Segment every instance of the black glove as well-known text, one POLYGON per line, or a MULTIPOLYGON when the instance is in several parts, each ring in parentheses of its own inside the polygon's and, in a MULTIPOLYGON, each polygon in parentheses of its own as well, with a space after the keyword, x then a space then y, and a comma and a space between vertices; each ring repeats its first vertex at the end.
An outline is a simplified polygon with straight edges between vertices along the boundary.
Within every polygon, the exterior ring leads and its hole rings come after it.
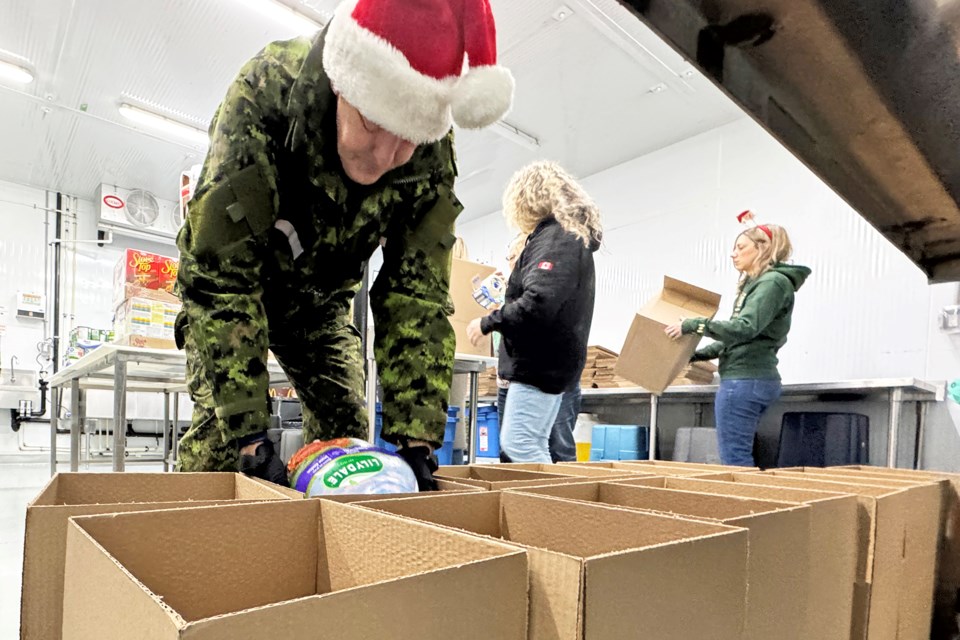
POLYGON ((412 470, 418 482, 419 491, 438 491, 438 486, 432 474, 438 469, 438 463, 430 447, 425 445, 417 445, 412 447, 402 446, 397 450, 397 454, 405 460, 412 470))
POLYGON ((266 480, 273 483, 284 486, 289 486, 286 466, 276 452, 272 442, 265 438, 258 445, 253 455, 240 454, 239 471, 246 475, 266 480))

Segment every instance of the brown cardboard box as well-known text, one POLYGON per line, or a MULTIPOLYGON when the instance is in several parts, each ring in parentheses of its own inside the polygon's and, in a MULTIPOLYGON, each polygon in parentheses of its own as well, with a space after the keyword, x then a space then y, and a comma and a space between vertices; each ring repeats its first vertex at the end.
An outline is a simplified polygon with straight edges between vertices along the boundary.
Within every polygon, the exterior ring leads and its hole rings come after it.
POLYGON ((603 506, 505 491, 451 496, 437 495, 395 500, 365 502, 362 506, 509 541, 527 549, 530 561, 530 640, 620 640, 641 637, 645 640, 691 639, 740 640, 742 632, 746 578, 747 533, 744 529, 603 506))
POLYGON ((132 638, 203 640, 251 638, 330 638, 358 640, 404 636, 427 640, 448 640, 455 624, 457 638, 526 640, 528 559, 523 551, 510 545, 328 500, 302 500, 74 518, 69 525, 64 602, 64 640, 128 640, 132 638), (244 561, 254 550, 255 565, 244 561))
POLYGON ((633 469, 625 467, 617 469, 571 463, 550 464, 544 463, 496 463, 482 465, 484 469, 509 469, 546 473, 554 475, 601 479, 612 479, 653 476, 655 469, 645 469, 639 468, 633 469))
POLYGON ((61 607, 63 599, 65 546, 68 520, 72 516, 166 509, 188 502, 195 504, 211 504, 241 501, 286 500, 285 494, 239 474, 217 473, 62 473, 56 475, 27 507, 26 517, 21 605, 21 640, 54 640, 61 637, 61 607))
POLYGON ((664 488, 810 505, 810 519, 809 588, 807 592, 807 618, 803 638, 822 640, 849 640, 852 615, 853 589, 856 578, 857 548, 857 497, 853 495, 814 490, 793 489, 734 482, 715 481, 691 478, 668 477, 652 479, 618 480, 618 484, 657 486, 664 488))
POLYGON ((921 471, 865 466, 853 466, 849 467, 832 467, 825 471, 840 473, 854 473, 865 477, 894 478, 909 480, 945 480, 949 483, 943 487, 943 509, 940 522, 939 544, 934 627, 933 639, 952 638, 951 634, 957 631, 955 612, 960 606, 960 546, 960 474, 931 471, 921 471))
POLYGON ((492 352, 492 338, 488 334, 479 346, 474 347, 466 337, 466 328, 471 320, 488 315, 489 311, 483 308, 473 297, 473 289, 472 280, 476 275, 482 279, 497 271, 494 267, 464 260, 452 259, 450 286, 450 294, 454 304, 455 312, 449 319, 456 333, 456 352, 471 355, 490 356, 492 352))
POLYGON ((940 510, 941 488, 938 484, 921 485, 906 483, 902 486, 867 484, 868 479, 829 477, 776 470, 764 473, 736 473, 731 476, 735 481, 766 485, 850 493, 858 496, 858 555, 851 639, 929 640, 930 619, 922 620, 914 607, 923 597, 931 602, 933 592, 932 577, 925 581, 922 576, 936 561, 928 549, 937 545, 913 534, 926 530, 936 532, 940 510), (910 523, 912 518, 919 518, 920 522, 910 523))
POLYGON ((602 468, 639 473, 646 473, 661 476, 696 477, 709 477, 723 472, 722 468, 729 472, 742 469, 738 467, 721 467, 717 465, 701 465, 691 466, 693 463, 674 463, 666 461, 595 461, 591 462, 581 462, 559 463, 558 466, 570 466, 592 468, 602 468))
POLYGON ((664 332, 665 327, 677 323, 681 318, 700 317, 712 318, 719 306, 721 295, 666 276, 662 291, 645 305, 635 317, 622 348, 615 370, 615 374, 659 395, 673 382, 688 363, 701 337, 695 334, 687 335, 673 341, 664 332))
MULTIPOLYGON (((950 479, 945 477, 906 477, 853 471, 809 467, 776 470, 780 473, 830 480, 837 478, 847 482, 862 482, 877 486, 896 488, 915 485, 937 484, 940 488, 940 511, 936 518, 932 517, 928 502, 920 501, 909 504, 912 513, 907 514, 906 553, 915 558, 938 558, 938 551, 942 546, 946 518, 945 509, 951 489, 950 479)), ((934 608, 937 592, 937 563, 912 562, 904 565, 903 577, 909 588, 904 594, 906 600, 901 602, 902 611, 900 625, 904 635, 918 629, 928 637, 930 627, 933 623, 934 608)), ((952 600, 948 597, 941 607, 949 606, 950 612, 942 612, 941 616, 952 615, 952 606, 956 598, 956 590, 952 600)))
POLYGON ((583 481, 583 477, 554 473, 506 468, 496 465, 478 464, 476 465, 460 465, 442 466, 434 474, 435 478, 481 488, 487 491, 497 490, 515 487, 540 485, 583 481))
POLYGON ((743 638, 747 640, 803 640, 806 622, 809 579, 810 507, 804 505, 698 492, 603 482, 594 482, 512 490, 636 509, 666 513, 683 517, 714 521, 727 525, 746 528, 750 531, 747 579, 747 612, 743 638))

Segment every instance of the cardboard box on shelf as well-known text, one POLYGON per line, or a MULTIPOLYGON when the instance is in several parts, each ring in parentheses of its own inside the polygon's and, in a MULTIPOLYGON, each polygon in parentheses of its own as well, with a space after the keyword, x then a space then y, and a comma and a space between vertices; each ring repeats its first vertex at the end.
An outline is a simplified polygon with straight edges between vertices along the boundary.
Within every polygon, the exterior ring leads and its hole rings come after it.
POLYGON ((176 258, 133 249, 125 249, 116 264, 114 271, 114 308, 129 299, 136 297, 162 302, 177 303, 178 299, 173 293, 179 262, 176 258))
POLYGON ((179 260, 175 258, 164 256, 160 256, 156 264, 158 283, 158 289, 167 292, 172 295, 174 291, 179 268, 179 260))
MULTIPOLYGON (((807 616, 807 600, 809 583, 810 507, 805 505, 658 487, 619 484, 616 480, 511 490, 668 514, 746 528, 750 531, 747 579, 747 613, 743 636, 745 640, 793 639, 803 640, 807 616)), ((646 479, 645 484, 654 484, 654 480, 646 479)))
POLYGON ((664 329, 685 317, 713 317, 719 306, 721 295, 669 277, 665 275, 663 289, 636 314, 621 351, 614 371, 618 375, 656 394, 660 394, 673 382, 688 363, 701 337, 695 334, 683 336, 678 340, 671 339, 664 333, 664 329))
POLYGON ((116 343, 153 348, 175 348, 174 337, 174 324, 181 305, 140 298, 133 298, 123 302, 116 310, 115 319, 115 327, 116 343))
POLYGON ((55 475, 35 499, 27 506, 26 517, 21 605, 21 640, 54 640, 61 637, 61 607, 63 599, 64 567, 68 518, 72 516, 166 509, 188 502, 192 504, 212 504, 240 501, 285 500, 289 497, 269 486, 258 483, 240 474, 216 473, 62 473, 55 475))
POLYGON ((893 486, 889 483, 869 484, 870 478, 819 477, 813 474, 785 473, 774 470, 761 473, 718 474, 713 479, 782 487, 849 493, 858 496, 858 535, 857 566, 851 638, 858 640, 881 638, 914 639, 929 638, 930 619, 922 620, 913 607, 923 598, 932 601, 933 588, 932 579, 921 578, 936 562, 936 544, 917 536, 918 532, 932 531, 935 536, 940 515, 941 487, 937 484, 922 485, 906 483, 902 486, 893 486))
POLYGON ((467 325, 473 320, 489 314, 488 310, 483 308, 475 299, 473 295, 473 279, 478 276, 481 280, 497 271, 494 267, 464 260, 453 259, 451 268, 450 293, 454 306, 455 312, 449 319, 456 335, 456 352, 469 355, 492 356, 492 340, 490 335, 486 336, 477 347, 473 346, 467 338, 466 331, 467 325))
POLYGON ((802 637, 823 640, 850 640, 854 586, 856 579, 857 551, 857 497, 850 494, 812 490, 759 485, 731 481, 726 482, 694 478, 671 477, 618 480, 616 484, 628 484, 777 501, 784 503, 807 504, 810 508, 810 549, 807 564, 809 571, 809 587, 807 591, 807 616, 802 637))
POLYGON ((455 627, 457 638, 526 640, 528 557, 515 546, 329 500, 291 501, 74 518, 69 525, 64 602, 64 640, 183 639, 334 637, 345 640, 397 637, 398 624, 421 640, 447 640, 455 627), (252 572, 249 564, 237 560, 248 555, 255 548, 258 565, 268 569, 252 572))
POLYGON ((525 547, 530 558, 530 640, 616 640, 639 637, 649 640, 693 639, 730 640, 741 639, 745 608, 747 533, 745 529, 573 501, 504 491, 450 496, 434 495, 403 499, 365 502, 361 506, 503 540, 525 547))

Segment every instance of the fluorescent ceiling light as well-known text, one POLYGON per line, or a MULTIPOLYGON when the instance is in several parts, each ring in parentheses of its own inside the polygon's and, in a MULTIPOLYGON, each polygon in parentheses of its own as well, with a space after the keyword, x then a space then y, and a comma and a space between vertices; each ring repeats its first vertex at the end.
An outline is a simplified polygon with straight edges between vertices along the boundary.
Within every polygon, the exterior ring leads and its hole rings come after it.
POLYGON ((149 111, 127 104, 121 104, 119 108, 121 115, 135 123, 155 130, 159 133, 168 134, 195 144, 204 145, 208 144, 208 135, 206 131, 149 111))
POLYGON ((34 78, 33 74, 27 68, 8 62, 0 61, 0 79, 5 79, 22 84, 28 84, 32 82, 34 78))
POLYGON ((306 15, 295 10, 291 7, 278 0, 233 0, 261 14, 262 16, 281 24, 302 35, 308 35, 314 33, 324 26, 310 18, 306 15))
POLYGON ((492 130, 497 134, 522 146, 531 150, 536 150, 540 147, 540 143, 539 139, 521 130, 515 126, 505 121, 501 120, 495 123, 492 130))

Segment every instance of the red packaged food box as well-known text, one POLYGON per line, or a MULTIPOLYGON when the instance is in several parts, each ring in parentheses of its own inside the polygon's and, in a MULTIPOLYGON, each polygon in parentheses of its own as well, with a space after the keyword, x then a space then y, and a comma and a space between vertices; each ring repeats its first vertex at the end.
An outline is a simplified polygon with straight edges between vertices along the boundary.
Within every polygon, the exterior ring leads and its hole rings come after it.
POLYGON ((173 294, 177 278, 179 263, 177 259, 165 256, 157 256, 159 259, 156 264, 158 283, 158 288, 173 294))

